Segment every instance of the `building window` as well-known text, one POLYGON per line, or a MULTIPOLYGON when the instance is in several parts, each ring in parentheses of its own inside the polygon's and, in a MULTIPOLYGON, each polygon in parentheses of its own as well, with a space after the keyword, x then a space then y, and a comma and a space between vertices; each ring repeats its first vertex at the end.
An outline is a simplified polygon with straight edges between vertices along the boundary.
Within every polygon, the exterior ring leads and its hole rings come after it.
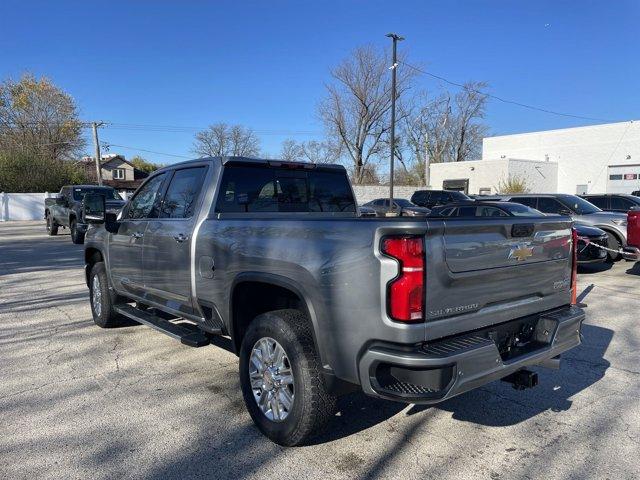
POLYGON ((622 180, 623 177, 622 174, 613 174, 609 175, 609 180, 622 180))
POLYGON ((124 180, 125 178, 125 173, 126 173, 125 169, 123 169, 117 168, 119 169, 114 169, 112 172, 114 181, 115 180, 124 180))

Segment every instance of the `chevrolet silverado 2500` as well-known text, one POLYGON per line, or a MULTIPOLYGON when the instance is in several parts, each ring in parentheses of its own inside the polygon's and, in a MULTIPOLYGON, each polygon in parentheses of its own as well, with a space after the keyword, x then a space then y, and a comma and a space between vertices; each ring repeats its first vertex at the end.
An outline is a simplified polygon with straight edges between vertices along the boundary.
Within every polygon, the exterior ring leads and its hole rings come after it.
POLYGON ((584 312, 571 304, 575 252, 570 219, 564 216, 469 218, 361 218, 344 167, 226 157, 197 159, 154 171, 117 216, 105 212, 104 196, 86 196, 83 215, 89 224, 85 249, 86 276, 94 322, 101 327, 115 327, 124 316, 150 326, 192 347, 206 346, 214 335, 228 335, 239 358, 240 383, 247 409, 259 429, 273 441, 287 446, 303 443, 333 416, 337 395, 358 388, 372 396, 419 404, 437 403, 497 379, 506 379, 518 387, 532 386, 538 379, 528 366, 558 366, 558 355, 578 345, 584 312))

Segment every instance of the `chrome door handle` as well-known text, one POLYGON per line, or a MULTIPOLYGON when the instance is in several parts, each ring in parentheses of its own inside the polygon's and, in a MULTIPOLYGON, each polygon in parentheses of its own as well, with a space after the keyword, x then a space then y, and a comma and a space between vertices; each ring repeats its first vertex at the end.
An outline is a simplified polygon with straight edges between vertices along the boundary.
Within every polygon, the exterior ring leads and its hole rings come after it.
POLYGON ((180 243, 184 242, 190 238, 188 236, 181 233, 173 237, 178 243, 180 243))
POLYGON ((137 239, 141 238, 145 235, 143 233, 139 232, 135 232, 131 234, 131 237, 137 239))

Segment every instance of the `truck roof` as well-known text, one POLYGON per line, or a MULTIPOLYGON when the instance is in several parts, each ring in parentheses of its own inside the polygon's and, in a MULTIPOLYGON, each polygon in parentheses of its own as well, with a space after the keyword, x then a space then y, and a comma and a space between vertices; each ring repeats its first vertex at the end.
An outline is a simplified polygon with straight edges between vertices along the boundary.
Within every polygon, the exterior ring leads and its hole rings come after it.
POLYGON ((316 168, 334 170, 346 170, 343 165, 335 164, 321 164, 306 162, 287 161, 276 159, 266 159, 238 156, 220 156, 216 157, 205 157, 188 160, 163 167, 161 170, 168 169, 172 169, 181 166, 206 161, 218 161, 223 165, 233 164, 262 165, 278 166, 283 165, 297 166, 304 168, 316 168))

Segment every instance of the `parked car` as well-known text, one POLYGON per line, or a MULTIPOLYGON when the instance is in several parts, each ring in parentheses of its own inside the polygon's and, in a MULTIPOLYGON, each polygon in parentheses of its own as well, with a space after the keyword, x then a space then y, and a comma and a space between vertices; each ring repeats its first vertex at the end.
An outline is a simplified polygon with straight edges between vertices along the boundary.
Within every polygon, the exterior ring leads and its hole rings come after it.
POLYGON ((545 216, 541 212, 521 204, 517 203, 497 201, 468 201, 466 202, 455 202, 447 205, 436 207, 431 211, 431 216, 458 217, 462 217, 466 218, 473 217, 507 217, 511 216, 522 217, 536 217, 545 216))
POLYGON ((87 226, 82 217, 83 198, 89 193, 98 194, 105 196, 107 212, 117 213, 125 203, 116 190, 107 186, 85 185, 69 185, 62 187, 59 193, 54 198, 46 198, 44 204, 44 215, 48 235, 57 235, 59 227, 70 228, 72 243, 83 244, 87 226))
POLYGON ((619 212, 605 212, 586 200, 575 195, 563 194, 515 194, 502 196, 503 200, 520 203, 536 209, 546 214, 567 215, 571 216, 576 223, 599 228, 605 231, 608 236, 608 248, 612 250, 608 252, 608 258, 612 261, 619 259, 623 254, 614 252, 624 251, 627 246, 627 215, 619 212))
POLYGON ((192 347, 208 345, 213 335, 227 335, 240 360, 240 384, 247 409, 261 432, 282 446, 302 444, 335 414, 336 396, 359 388, 371 396, 410 403, 434 404, 501 378, 521 388, 535 386, 538 377, 527 366, 558 366, 558 355, 580 344, 584 311, 571 304, 575 266, 570 238, 570 219, 553 217, 529 218, 527 229, 517 228, 517 218, 477 219, 359 218, 345 167, 225 157, 200 159, 172 165, 152 173, 117 216, 106 213, 103 195, 85 196, 84 218, 93 225, 87 231, 84 259, 93 322, 102 327, 116 326, 122 316, 150 326, 192 347), (550 238, 563 245, 554 255, 539 246, 550 238))
MULTIPOLYGON (((545 216, 546 214, 525 205, 513 202, 499 201, 489 201, 483 202, 476 201, 472 202, 460 202, 434 208, 430 216, 438 216, 462 218, 483 218, 512 216, 513 217, 536 217, 545 216)), ((598 246, 607 247, 608 238, 606 232, 597 228, 578 224, 574 226, 578 237, 577 252, 578 264, 594 263, 606 261, 607 251, 598 246)), ((556 247, 562 248, 561 242, 555 241, 556 247)), ((545 245, 544 248, 550 249, 554 245, 545 245)))
POLYGON ((640 197, 626 194, 588 194, 579 196, 595 205, 604 211, 613 211, 627 213, 631 208, 640 206, 640 197))
POLYGON ((599 247, 608 247, 608 236, 606 232, 598 228, 579 224, 574 225, 578 237, 577 252, 577 256, 578 264, 587 264, 604 262, 607 258, 607 251, 599 247))
POLYGON ((359 209, 360 217, 376 217, 377 215, 376 211, 372 208, 362 205, 364 206, 359 206, 359 209))
MULTIPOLYGON (((398 213, 401 216, 427 216, 430 212, 429 208, 420 207, 405 199, 394 199, 394 202, 392 212, 398 213)), ((365 207, 374 210, 378 216, 384 216, 389 210, 390 201, 388 198, 384 199, 375 199, 363 205, 365 207)))
POLYGON ((411 202, 416 205, 430 209, 440 205, 444 205, 456 201, 467 201, 471 199, 462 192, 445 190, 416 190, 411 198, 411 202))

